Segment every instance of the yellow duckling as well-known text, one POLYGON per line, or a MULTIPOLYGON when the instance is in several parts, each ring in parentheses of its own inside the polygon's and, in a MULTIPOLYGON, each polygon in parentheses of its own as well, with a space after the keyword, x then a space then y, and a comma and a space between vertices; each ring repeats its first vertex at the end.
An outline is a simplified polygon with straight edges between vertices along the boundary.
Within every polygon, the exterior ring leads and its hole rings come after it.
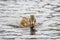
POLYGON ((34 15, 31 15, 30 18, 23 17, 22 22, 21 20, 20 26, 24 28, 24 27, 28 27, 35 26, 39 25, 39 23, 37 23, 35 18, 34 15))

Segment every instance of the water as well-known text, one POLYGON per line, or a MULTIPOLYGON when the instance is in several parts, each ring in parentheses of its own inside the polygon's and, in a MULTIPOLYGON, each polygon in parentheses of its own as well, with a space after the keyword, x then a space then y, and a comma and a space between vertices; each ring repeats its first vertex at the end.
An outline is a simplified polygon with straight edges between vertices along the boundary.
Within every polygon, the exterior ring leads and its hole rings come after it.
POLYGON ((19 0, 15 1, 9 0, 4 1, 0 0, 0 40, 60 40, 60 1, 58 0, 41 0, 43 1, 37 0, 19 0), (39 26, 34 27, 35 30, 37 30, 32 32, 29 27, 25 28, 22 28, 16 27, 19 26, 20 22, 22 18, 23 17, 27 17, 27 18, 31 15, 35 15, 37 22, 41 23, 41 25, 39 26), (29 35, 32 33, 34 35, 29 35), (11 26, 14 25, 15 25, 15 26, 11 26))

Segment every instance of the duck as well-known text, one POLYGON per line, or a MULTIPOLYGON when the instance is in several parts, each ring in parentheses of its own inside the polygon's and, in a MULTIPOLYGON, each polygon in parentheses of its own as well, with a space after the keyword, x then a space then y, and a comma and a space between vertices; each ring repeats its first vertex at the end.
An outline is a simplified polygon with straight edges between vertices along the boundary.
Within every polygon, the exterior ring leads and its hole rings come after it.
POLYGON ((39 23, 37 23, 34 15, 31 15, 30 18, 23 17, 20 24, 20 27, 24 28, 27 27, 37 26, 41 24, 39 23))

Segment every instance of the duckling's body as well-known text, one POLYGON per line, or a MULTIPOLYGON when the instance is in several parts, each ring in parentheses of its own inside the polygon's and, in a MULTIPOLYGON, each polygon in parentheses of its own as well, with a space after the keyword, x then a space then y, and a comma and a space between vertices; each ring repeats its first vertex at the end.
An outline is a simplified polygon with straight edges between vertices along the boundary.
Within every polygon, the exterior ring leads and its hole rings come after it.
POLYGON ((24 28, 25 27, 30 27, 38 25, 38 23, 37 23, 35 18, 34 15, 31 15, 30 18, 26 18, 24 17, 21 22, 20 25, 20 26, 24 28))

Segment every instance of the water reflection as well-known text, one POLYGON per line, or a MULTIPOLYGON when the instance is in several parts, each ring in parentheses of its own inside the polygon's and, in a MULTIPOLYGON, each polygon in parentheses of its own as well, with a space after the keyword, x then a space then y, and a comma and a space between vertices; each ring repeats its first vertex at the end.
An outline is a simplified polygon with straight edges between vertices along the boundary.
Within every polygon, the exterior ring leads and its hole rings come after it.
POLYGON ((33 26, 31 27, 30 28, 30 35, 35 35, 36 29, 35 31, 34 26, 33 26))

